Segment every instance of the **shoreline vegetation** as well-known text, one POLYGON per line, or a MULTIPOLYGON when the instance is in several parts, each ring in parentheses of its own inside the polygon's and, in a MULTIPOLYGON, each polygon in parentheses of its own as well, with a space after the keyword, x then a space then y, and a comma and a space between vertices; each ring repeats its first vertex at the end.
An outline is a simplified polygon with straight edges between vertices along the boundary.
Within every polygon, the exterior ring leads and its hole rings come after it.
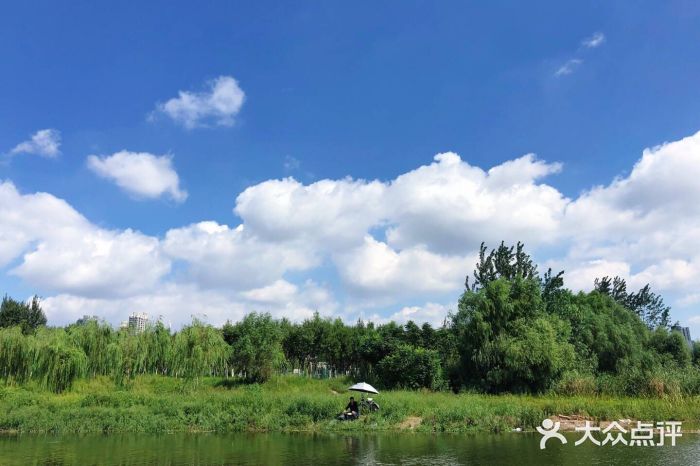
POLYGON ((147 375, 136 377, 128 388, 117 387, 108 377, 79 381, 70 392, 55 394, 34 384, 0 388, 0 434, 67 434, 154 433, 307 432, 312 433, 377 431, 440 433, 501 433, 521 429, 525 432, 532 431, 545 418, 552 417, 562 421, 562 431, 573 430, 575 420, 589 419, 595 423, 617 420, 644 421, 682 421, 684 433, 700 426, 700 396, 684 397, 677 399, 616 397, 612 396, 510 395, 394 390, 383 392, 374 398, 381 404, 380 412, 363 415, 358 421, 339 421, 335 419, 353 393, 346 390, 352 380, 342 377, 331 379, 312 379, 295 375, 275 376, 263 384, 244 384, 239 380, 205 377, 196 385, 183 386, 182 382, 169 377, 147 375))
MULTIPOLYGON (((22 432, 319 431, 328 430, 423 430, 432 432, 501 431, 535 428, 545 417, 559 416, 568 423, 573 419, 663 421, 678 420, 696 423, 700 420, 700 342, 690 343, 670 320, 670 308, 648 286, 629 292, 623 278, 596 278, 593 291, 576 293, 564 287, 564 272, 540 274, 521 243, 511 247, 502 244, 489 252, 483 243, 473 276, 468 276, 455 312, 448 315, 441 326, 362 322, 350 326, 339 319, 315 317, 297 323, 254 312, 218 328, 196 320, 173 333, 159 321, 144 328, 117 329, 96 317, 87 317, 65 327, 48 327, 38 297, 24 303, 5 296, 0 307, 0 430, 22 432), (351 382, 366 381, 381 390, 380 411, 355 422, 339 423, 333 420, 346 403, 345 390, 351 382)), ((199 303, 183 303, 196 311, 199 303)))

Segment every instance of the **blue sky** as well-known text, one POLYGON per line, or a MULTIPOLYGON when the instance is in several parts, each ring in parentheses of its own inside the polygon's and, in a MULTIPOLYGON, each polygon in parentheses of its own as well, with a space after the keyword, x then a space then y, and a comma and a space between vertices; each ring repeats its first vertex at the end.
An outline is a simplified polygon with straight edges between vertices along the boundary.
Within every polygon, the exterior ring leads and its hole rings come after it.
MULTIPOLYGON (((396 276, 381 291, 362 277, 387 270, 369 250, 388 248, 407 264, 430 269, 436 260, 450 277, 472 260, 475 237, 493 244, 525 232, 539 261, 576 271, 613 256, 610 274, 627 273, 633 283, 651 280, 678 309, 674 316, 700 330, 696 281, 690 278, 666 279, 655 274, 669 260, 688 273, 700 264, 690 236, 673 254, 638 258, 630 244, 648 248, 645 238, 659 237, 647 226, 664 208, 646 201, 640 190, 612 186, 615 177, 628 178, 644 149, 692 136, 700 129, 700 6, 693 1, 664 2, 514 3, 353 2, 200 2, 196 8, 183 2, 150 2, 146 5, 91 2, 15 2, 0 10, 0 179, 14 187, 3 208, 9 212, 38 192, 48 193, 87 219, 89 231, 117 242, 128 228, 141 235, 137 241, 154 242, 155 264, 124 261, 123 276, 101 283, 75 284, 81 272, 92 268, 90 247, 37 232, 38 224, 5 226, 6 236, 20 237, 2 265, 1 290, 20 297, 37 292, 46 298, 51 320, 58 323, 95 311, 115 322, 136 307, 160 306, 172 321, 186 321, 192 312, 161 303, 165 294, 203 298, 214 322, 252 308, 303 317, 313 307, 351 320, 357 316, 439 318, 438 313, 453 304, 460 288, 424 285, 444 275, 396 276), (468 216, 460 223, 435 218, 428 207, 413 211, 395 199, 398 194, 357 194, 368 186, 340 186, 344 179, 390 182, 433 162, 433 155, 446 152, 459 154, 462 163, 485 171, 530 153, 537 155, 520 168, 531 177, 513 181, 540 191, 555 190, 562 199, 543 202, 540 194, 524 202, 533 209, 550 209, 552 225, 542 232, 515 217, 510 225, 499 217, 482 224, 468 216), (292 177, 300 184, 283 187, 303 191, 320 180, 330 180, 349 193, 330 207, 309 193, 285 206, 290 221, 298 220, 296 209, 315 213, 292 231, 257 211, 233 210, 244 189, 259 186, 250 204, 271 210, 267 181, 292 177), (247 235, 280 266, 254 283, 228 276, 227 269, 247 277, 246 260, 229 249, 257 250, 228 236, 212 246, 210 237, 187 236, 188 244, 166 245, 167 234, 204 220, 234 228, 244 223, 247 235), (192 129, 160 107, 183 92, 206 97, 221 76, 234 80, 244 99, 225 125, 207 112, 192 129), (164 172, 177 174, 177 189, 188 197, 177 200, 167 191, 134 192, 133 170, 121 174, 121 189, 108 158, 121 151, 151 155, 144 163, 170 161, 164 172), (582 236, 573 234, 569 212, 583 209, 585 193, 598 184, 610 188, 595 201, 604 204, 587 215, 617 215, 629 224, 626 209, 640 214, 638 231, 608 225, 582 236), (60 153, 54 157, 13 149, 44 128, 60 133, 60 153), (326 236, 314 233, 325 208, 341 212, 328 217, 336 226, 376 217, 354 236, 335 244, 338 235, 330 225, 326 236), (81 255, 47 270, 26 258, 44 242, 51 259, 86 248, 81 255), (131 287, 127 280, 152 265, 154 269, 149 285, 131 287), (278 291, 296 304, 274 302, 261 290, 278 291), (439 229, 466 228, 463 244, 439 229), (220 278, 202 271, 211 260, 220 261, 220 278), (363 212, 365 202, 379 202, 384 212, 363 212), (434 236, 418 227, 423 221, 435 223, 434 236), (87 161, 91 154, 104 162, 101 172, 87 161), (55 279, 57 271, 76 266, 65 279, 55 279), (404 283, 418 291, 408 294, 392 283, 404 283), (122 286, 133 291, 115 293, 104 290, 122 286), (557 239, 537 241, 550 233, 557 239)), ((693 140, 683 146, 691 155, 673 170, 694 171, 699 159, 693 140)), ((691 231, 699 220, 691 206, 677 207, 686 221, 681 231, 691 231)), ((456 166, 444 158, 437 166, 452 174, 456 166)), ((673 195, 693 197, 692 186, 673 195)), ((425 177, 414 179, 418 195, 425 177)), ((401 192, 408 203, 416 193, 401 192)), ((469 266, 453 282, 461 282, 469 266)), ((66 220, 58 214, 53 226, 66 220)))

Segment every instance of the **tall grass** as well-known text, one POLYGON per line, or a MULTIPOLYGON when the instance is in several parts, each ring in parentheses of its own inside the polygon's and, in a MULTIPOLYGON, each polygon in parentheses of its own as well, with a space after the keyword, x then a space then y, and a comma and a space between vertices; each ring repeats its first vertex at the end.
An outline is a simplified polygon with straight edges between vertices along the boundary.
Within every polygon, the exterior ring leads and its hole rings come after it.
POLYGON ((237 380, 203 376, 198 385, 190 385, 183 391, 183 381, 170 377, 143 375, 134 378, 127 388, 121 388, 109 377, 102 376, 76 381, 72 391, 55 394, 34 380, 25 384, 0 387, 0 431, 67 433, 102 432, 151 432, 330 431, 406 430, 408 418, 420 420, 413 430, 432 432, 504 432, 516 427, 532 429, 546 417, 553 415, 580 415, 594 420, 637 419, 647 421, 680 420, 697 424, 700 420, 700 397, 663 398, 635 398, 585 395, 577 396, 562 396, 553 393, 545 396, 458 394, 440 392, 386 391, 375 397, 381 406, 380 412, 362 416, 359 421, 345 422, 334 420, 352 393, 346 390, 352 381, 345 379, 317 380, 294 376, 278 376, 263 384, 244 384, 237 380))

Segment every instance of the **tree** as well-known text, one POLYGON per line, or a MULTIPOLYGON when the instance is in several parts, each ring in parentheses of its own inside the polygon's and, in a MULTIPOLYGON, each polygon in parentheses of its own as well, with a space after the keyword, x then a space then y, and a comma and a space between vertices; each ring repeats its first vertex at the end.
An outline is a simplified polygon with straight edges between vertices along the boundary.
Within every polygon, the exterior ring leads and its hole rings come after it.
POLYGON ((388 388, 399 388, 414 389, 425 388, 437 390, 445 386, 439 356, 436 351, 404 344, 400 344, 378 364, 378 373, 382 384, 388 388))
POLYGON ((611 297, 620 304, 638 315, 647 326, 652 330, 658 327, 664 327, 668 328, 670 324, 670 307, 664 304, 662 297, 652 292, 649 283, 636 292, 628 293, 626 281, 622 278, 617 276, 613 278, 607 276, 594 279, 594 290, 611 297))
POLYGON ((516 275, 514 279, 498 278, 475 291, 467 289, 460 299, 457 313, 453 318, 452 328, 455 333, 460 358, 459 375, 462 383, 491 392, 514 391, 540 391, 550 386, 573 362, 574 352, 569 340, 570 327, 556 316, 545 314, 539 281, 532 277, 526 278, 516 275))
POLYGON ((174 337, 169 366, 175 376, 181 376, 188 380, 194 380, 196 385, 200 376, 225 375, 227 367, 227 363, 230 355, 230 347, 225 342, 221 332, 210 325, 194 320, 191 325, 183 327, 174 337))
POLYGON ((565 304, 558 308, 557 315, 571 325, 571 336, 570 341, 574 346, 579 357, 579 363, 597 372, 617 373, 628 367, 640 367, 645 360, 645 350, 650 333, 639 317, 607 295, 596 291, 589 293, 569 294, 565 304))
MULTIPOLYGON (((491 282, 501 278, 508 280, 512 280, 516 278, 533 279, 538 277, 537 267, 533 262, 530 256, 524 252, 524 244, 519 242, 514 246, 507 247, 502 240, 498 248, 492 250, 488 255, 486 254, 487 248, 484 242, 481 243, 479 255, 479 260, 474 271, 474 282, 471 287, 472 291, 476 291, 491 282)), ((465 284, 465 288, 470 289, 468 275, 465 284)))
POLYGON ((23 333, 27 334, 36 330, 37 328, 46 324, 46 318, 40 305, 40 301, 38 296, 34 296, 29 303, 17 301, 5 295, 0 306, 0 327, 8 327, 17 326, 21 327, 23 333))
POLYGON ((33 349, 29 340, 22 332, 19 327, 13 327, 9 328, 0 328, 0 376, 5 380, 12 380, 21 383, 27 380, 31 372, 31 368, 33 357, 33 349))
POLYGON ((111 355, 108 349, 110 344, 114 341, 114 330, 107 324, 94 319, 87 319, 78 324, 71 326, 67 329, 70 336, 75 345, 82 349, 87 358, 87 371, 92 376, 110 374, 113 370, 111 355))
POLYGON ((687 367, 692 362, 692 353, 685 339, 681 333, 677 331, 669 331, 663 327, 658 327, 652 334, 650 341, 650 345, 664 360, 683 368, 687 367))
POLYGON ((32 376, 40 381, 42 386, 56 393, 60 393, 70 389, 75 381, 87 373, 87 358, 84 352, 73 344, 69 337, 63 329, 52 330, 44 329, 35 337, 35 351, 33 371, 32 376))
POLYGON ((241 373, 248 382, 264 382, 270 378, 275 370, 281 366, 284 360, 281 342, 281 329, 269 314, 262 314, 252 313, 245 316, 243 320, 234 325, 230 332, 231 350, 231 363, 236 372, 241 373))

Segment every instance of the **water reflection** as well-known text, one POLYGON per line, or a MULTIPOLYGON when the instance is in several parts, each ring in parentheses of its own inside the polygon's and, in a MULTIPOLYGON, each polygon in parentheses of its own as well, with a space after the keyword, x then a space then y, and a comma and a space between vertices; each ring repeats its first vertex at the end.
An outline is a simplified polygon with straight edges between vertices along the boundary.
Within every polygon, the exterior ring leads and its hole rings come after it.
POLYGON ((700 464, 700 435, 685 434, 676 447, 636 447, 614 446, 598 447, 591 445, 573 446, 574 435, 568 445, 553 445, 542 452, 539 448, 539 434, 469 435, 438 435, 398 433, 353 435, 337 434, 234 434, 230 435, 194 434, 151 435, 143 434, 75 437, 71 436, 0 436, 0 465, 115 465, 158 464, 172 465, 189 464, 280 465, 286 464, 343 465, 483 465, 516 464, 521 466, 561 464, 610 465, 622 464, 651 465, 700 464))

